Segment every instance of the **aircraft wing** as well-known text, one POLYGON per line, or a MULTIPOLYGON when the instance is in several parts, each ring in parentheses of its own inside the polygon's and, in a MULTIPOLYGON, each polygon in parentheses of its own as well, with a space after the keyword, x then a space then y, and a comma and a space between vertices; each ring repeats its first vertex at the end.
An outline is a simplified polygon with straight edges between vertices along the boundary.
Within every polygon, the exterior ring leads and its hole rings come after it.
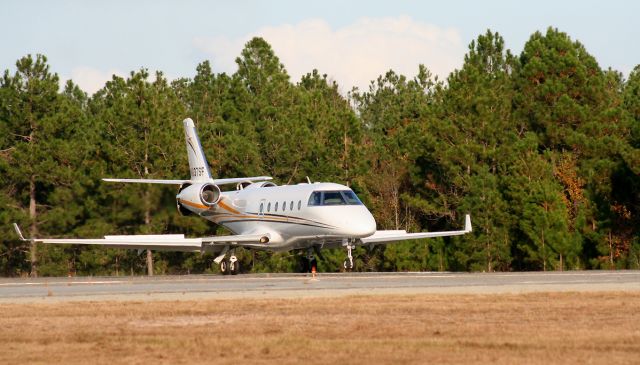
POLYGON ((426 232, 414 233, 408 233, 403 230, 377 231, 371 236, 360 239, 363 244, 383 244, 407 240, 439 237, 463 235, 472 232, 472 229, 470 215, 465 215, 465 226, 463 230, 455 231, 426 232))
POLYGON ((34 238, 26 239, 17 225, 14 222, 14 228, 21 240, 47 244, 69 244, 92 245, 101 245, 113 248, 117 248, 145 250, 194 252, 216 251, 227 246, 241 246, 257 248, 262 248, 267 247, 270 235, 266 234, 237 235, 191 238, 187 238, 182 234, 150 235, 118 235, 104 236, 104 238, 84 239, 62 238, 34 238))
POLYGON ((182 180, 151 179, 128 179, 106 178, 102 179, 103 181, 110 182, 133 183, 165 184, 177 185, 181 185, 187 183, 199 183, 208 182, 217 185, 236 184, 234 183, 249 182, 272 180, 272 177, 266 176, 259 176, 257 177, 227 178, 219 179, 200 180, 196 181, 188 179, 182 180))

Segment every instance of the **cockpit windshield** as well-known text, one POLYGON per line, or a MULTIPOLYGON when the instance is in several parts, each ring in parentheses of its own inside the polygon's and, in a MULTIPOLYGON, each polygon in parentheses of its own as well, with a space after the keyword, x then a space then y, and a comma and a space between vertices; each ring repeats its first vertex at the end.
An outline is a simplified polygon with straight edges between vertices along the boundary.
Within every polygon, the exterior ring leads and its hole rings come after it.
POLYGON ((310 206, 322 206, 345 205, 362 205, 362 202, 358 198, 354 192, 350 190, 344 191, 316 191, 312 193, 309 199, 308 204, 310 206))

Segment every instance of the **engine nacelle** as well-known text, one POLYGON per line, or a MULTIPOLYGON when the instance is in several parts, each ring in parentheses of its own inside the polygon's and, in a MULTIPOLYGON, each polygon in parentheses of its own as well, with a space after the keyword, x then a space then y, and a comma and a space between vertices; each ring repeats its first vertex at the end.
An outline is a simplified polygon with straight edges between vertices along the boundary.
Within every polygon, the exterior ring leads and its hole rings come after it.
POLYGON ((194 212, 186 208, 184 204, 182 204, 179 197, 182 191, 191 185, 192 184, 184 184, 179 187, 178 192, 176 196, 176 203, 177 209, 180 215, 185 216, 187 216, 194 215, 194 212))
POLYGON ((220 201, 221 195, 221 190, 217 185, 208 183, 196 184, 182 186, 176 196, 178 210, 182 215, 187 215, 194 211, 201 210, 205 210, 215 205, 220 201))

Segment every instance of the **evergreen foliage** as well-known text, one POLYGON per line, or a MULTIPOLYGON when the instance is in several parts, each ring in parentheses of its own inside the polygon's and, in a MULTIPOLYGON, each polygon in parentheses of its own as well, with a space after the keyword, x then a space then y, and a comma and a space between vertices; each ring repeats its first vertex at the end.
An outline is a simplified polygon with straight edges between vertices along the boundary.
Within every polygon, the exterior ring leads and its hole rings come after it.
MULTIPOLYGON (((413 241, 356 250, 358 270, 442 270, 487 271, 640 268, 640 64, 626 79, 616 70, 602 70, 585 46, 555 28, 532 34, 518 57, 509 52, 501 35, 489 30, 470 43, 463 65, 443 81, 433 76, 425 65, 419 65, 413 79, 390 70, 371 82, 368 89, 341 93, 339 85, 316 69, 293 81, 269 44, 262 37, 250 40, 236 60, 238 68, 234 74, 216 73, 207 60, 198 65, 193 78, 168 82, 161 72, 151 76, 144 68, 124 78, 115 77, 91 97, 69 81, 62 90, 44 55, 26 56, 17 61, 14 74, 6 70, 0 82, 0 275, 116 275, 145 273, 148 261, 136 252, 95 247, 63 246, 28 246, 16 239, 10 223, 17 222, 28 229, 28 235, 54 237, 99 237, 106 234, 175 233, 210 235, 225 232, 201 219, 181 216, 175 211, 174 191, 165 187, 104 184, 101 177, 180 178, 188 175, 180 120, 190 116, 195 121, 215 177, 270 175, 283 185, 311 180, 341 183, 352 187, 374 214, 379 229, 438 230, 459 227, 466 212, 473 216, 474 233, 460 237, 413 241)), ((197 273, 218 271, 210 254, 153 253, 155 273, 197 273)), ((241 267, 257 271, 297 271, 304 265, 298 254, 240 251, 241 267)), ((338 271, 345 252, 323 250, 319 270, 338 271)))

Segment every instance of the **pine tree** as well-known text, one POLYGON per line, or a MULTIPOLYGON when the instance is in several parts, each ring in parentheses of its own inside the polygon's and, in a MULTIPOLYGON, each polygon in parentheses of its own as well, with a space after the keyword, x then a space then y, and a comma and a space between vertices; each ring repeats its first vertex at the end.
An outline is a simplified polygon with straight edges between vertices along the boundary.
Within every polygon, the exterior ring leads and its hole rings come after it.
MULTIPOLYGON (((104 172, 106 176, 131 177, 147 179, 154 178, 178 178, 166 174, 175 174, 178 170, 181 177, 187 175, 181 121, 184 117, 183 106, 161 73, 157 73, 154 80, 149 80, 149 73, 143 69, 137 72, 132 72, 126 80, 116 76, 101 90, 95 94, 92 103, 92 109, 95 116, 97 128, 101 131, 101 155, 107 162, 104 172)), ((109 219, 118 227, 123 227, 126 233, 164 233, 169 223, 169 216, 175 212, 173 193, 161 187, 150 185, 127 184, 121 187, 111 184, 102 188, 109 219)), ((147 272, 153 275, 153 257, 151 251, 147 251, 147 272)))
POLYGON ((515 62, 499 34, 489 31, 471 43, 462 68, 453 72, 448 79, 446 87, 438 89, 432 107, 434 117, 425 120, 423 134, 420 142, 420 154, 414 180, 416 184, 410 203, 432 219, 448 218, 459 224, 461 213, 468 212, 474 216, 474 233, 461 239, 454 239, 449 247, 454 259, 451 263, 457 269, 490 271, 507 269, 511 261, 510 253, 512 220, 509 211, 509 205, 502 193, 504 186, 503 177, 512 162, 512 147, 517 138, 517 129, 513 121, 511 106, 513 97, 511 75, 515 62), (494 207, 489 211, 486 206, 494 207))
MULTIPOLYGON (((6 134, 3 141, 2 165, 4 179, 4 196, 8 199, 9 213, 12 220, 28 224, 28 234, 32 236, 61 234, 73 229, 82 217, 82 208, 77 204, 81 188, 78 170, 87 149, 82 143, 83 113, 80 104, 76 103, 67 95, 59 94, 59 76, 50 72, 46 57, 42 55, 33 56, 27 55, 16 62, 16 71, 12 76, 7 69, 0 83, 2 91, 2 118, 6 134)), ((54 255, 53 261, 66 261, 65 248, 46 248, 40 254, 35 244, 30 243, 30 275, 35 276, 39 275, 41 265, 46 265, 43 274, 66 274, 68 268, 55 268, 49 264, 49 256, 54 255)), ((67 91, 74 90, 73 84, 68 84, 67 91)))
MULTIPOLYGON (((430 105, 433 101, 434 90, 441 86, 424 66, 420 66, 416 78, 409 80, 391 70, 371 83, 368 91, 362 92, 356 89, 350 94, 359 114, 364 132, 363 151, 368 168, 364 175, 362 191, 365 203, 372 211, 378 224, 378 229, 396 229, 421 230, 426 228, 426 219, 418 221, 419 212, 406 196, 413 188, 412 173, 415 172, 417 159, 421 156, 421 137, 424 133, 425 120, 431 116, 430 105)), ((419 266, 404 264, 398 266, 397 252, 416 249, 424 246, 419 242, 404 242, 392 247, 387 246, 373 252, 367 265, 374 269, 420 269, 419 266)))
POLYGON ((243 115, 255 128, 258 138, 264 171, 275 178, 288 184, 305 179, 300 172, 300 166, 310 154, 312 135, 304 121, 300 107, 300 93, 289 81, 289 76, 270 46, 264 39, 256 37, 249 41, 236 61, 239 70, 233 75, 234 81, 232 91, 238 100, 237 106, 243 115))
POLYGON ((193 81, 189 81, 181 98, 186 103, 189 113, 198 124, 198 130, 200 138, 212 168, 212 173, 220 177, 251 176, 262 173, 260 169, 262 163, 259 148, 259 141, 255 128, 250 119, 245 113, 247 109, 242 98, 238 97, 236 90, 240 90, 239 81, 224 74, 214 74, 207 60, 198 65, 196 74, 193 81))
POLYGON ((588 246, 603 244, 612 222, 609 212, 614 203, 611 175, 619 169, 625 149, 623 136, 627 128, 623 114, 618 102, 620 85, 619 77, 615 73, 602 71, 593 56, 588 53, 583 45, 570 39, 568 35, 550 27, 544 35, 536 31, 527 42, 520 57, 520 66, 515 74, 516 94, 515 105, 518 118, 523 130, 535 133, 538 138, 538 149, 549 153, 556 172, 556 179, 563 187, 565 209, 569 214, 568 233, 579 237, 572 241, 577 246, 568 251, 575 252, 584 244, 588 246))
POLYGON ((346 98, 339 93, 337 84, 328 80, 326 75, 321 76, 317 70, 313 70, 312 72, 304 75, 298 85, 301 94, 300 107, 302 118, 301 122, 305 122, 308 129, 312 132, 310 153, 307 159, 301 163, 301 173, 320 181, 330 181, 342 183, 350 186, 359 183, 354 179, 362 173, 362 153, 361 142, 363 133, 361 124, 346 98))

